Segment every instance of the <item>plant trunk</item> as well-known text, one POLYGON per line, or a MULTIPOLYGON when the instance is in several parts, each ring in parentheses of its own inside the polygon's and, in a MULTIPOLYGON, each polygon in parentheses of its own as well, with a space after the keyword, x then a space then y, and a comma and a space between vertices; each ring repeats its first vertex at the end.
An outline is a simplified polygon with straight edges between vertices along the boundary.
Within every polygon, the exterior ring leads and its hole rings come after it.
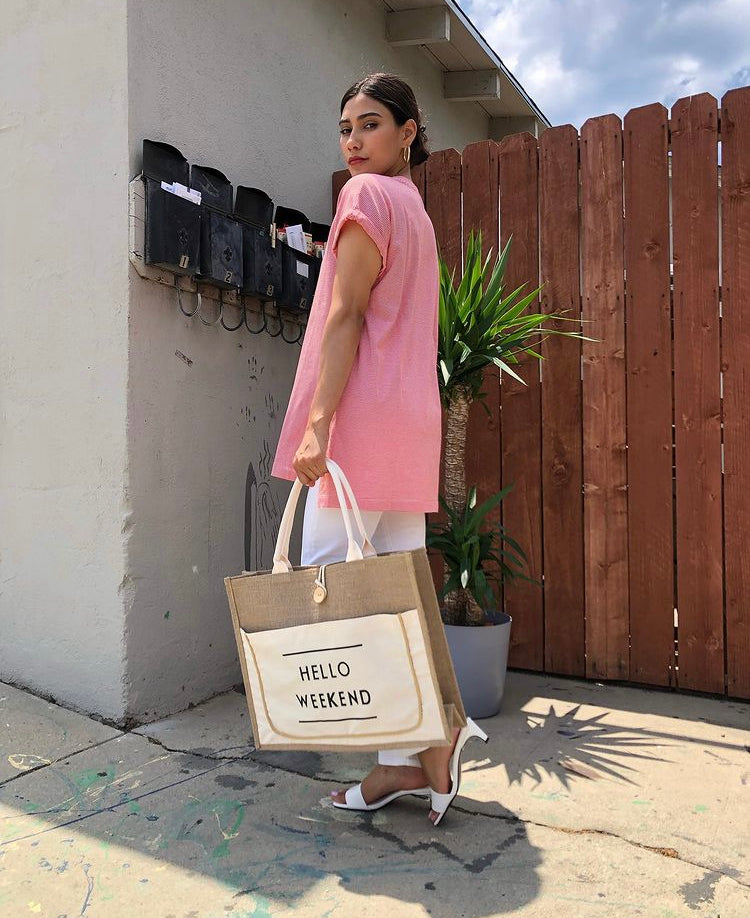
MULTIPOLYGON (((464 513, 466 502, 465 451, 469 411, 471 403, 471 389, 466 386, 456 386, 447 405, 446 432, 444 462, 444 489, 446 502, 451 509, 460 516, 464 513)), ((443 606, 444 618, 448 624, 458 624, 479 623, 483 618, 483 612, 471 593, 464 589, 460 588, 450 592, 444 597, 443 606)), ((444 583, 448 578, 447 569, 444 574, 444 583)))
POLYGON ((444 478, 445 500, 454 512, 462 514, 465 508, 466 496, 465 463, 465 451, 469 411, 471 402, 471 391, 468 387, 458 386, 454 390, 448 403, 447 409, 444 466, 444 478))

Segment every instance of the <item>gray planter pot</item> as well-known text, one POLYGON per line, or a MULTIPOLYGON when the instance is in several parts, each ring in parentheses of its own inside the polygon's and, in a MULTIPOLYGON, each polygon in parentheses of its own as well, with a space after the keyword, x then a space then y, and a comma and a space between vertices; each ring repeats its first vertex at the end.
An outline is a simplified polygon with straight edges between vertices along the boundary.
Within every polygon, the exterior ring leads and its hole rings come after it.
POLYGON ((467 715, 473 718, 491 717, 500 710, 504 689, 512 618, 503 612, 500 624, 485 626, 467 626, 445 625, 446 635, 461 695, 467 715))

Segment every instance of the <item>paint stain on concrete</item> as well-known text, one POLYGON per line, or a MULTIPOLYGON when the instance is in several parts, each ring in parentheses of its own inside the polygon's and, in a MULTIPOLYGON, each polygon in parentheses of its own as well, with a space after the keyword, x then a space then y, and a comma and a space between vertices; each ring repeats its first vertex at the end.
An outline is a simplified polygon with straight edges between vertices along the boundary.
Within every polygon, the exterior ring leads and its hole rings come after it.
POLYGON ((94 769, 87 769, 80 772, 73 777, 73 781, 78 791, 84 793, 92 786, 102 783, 101 778, 113 778, 115 774, 114 766, 110 766, 106 771, 98 771, 94 769))
POLYGON ((558 791, 556 792, 548 792, 536 793, 532 792, 530 796, 540 799, 550 801, 556 801, 562 798, 567 798, 569 795, 563 793, 563 792, 558 791))
POLYGON ((717 872, 707 871, 701 879, 688 883, 686 883, 679 887, 679 892, 690 909, 697 909, 702 905, 713 901, 715 894, 715 887, 722 875, 717 872))
POLYGON ((51 764, 51 760, 31 753, 14 753, 7 756, 7 760, 11 766, 20 771, 28 771, 51 764))
POLYGON ((89 875, 89 870, 91 865, 87 863, 82 868, 86 877, 87 885, 87 889, 84 901, 81 907, 80 914, 81 918, 83 918, 90 903, 91 896, 94 888, 94 881, 93 876, 89 875))
POLYGON ((250 787, 257 787, 257 781, 249 780, 240 775, 231 775, 227 774, 215 776, 214 781, 219 785, 226 788, 230 788, 236 790, 241 790, 250 787))
POLYGON ((217 858, 226 857, 229 853, 229 842, 240 834, 240 826, 245 816, 245 808, 242 804, 232 800, 225 800, 220 803, 218 807, 214 807, 214 814, 219 827, 219 830, 225 839, 217 844, 212 853, 213 857, 217 858), (230 827, 226 829, 222 828, 222 818, 228 817, 227 822, 232 819, 233 815, 234 821, 230 827), (217 811, 221 809, 221 814, 217 811))

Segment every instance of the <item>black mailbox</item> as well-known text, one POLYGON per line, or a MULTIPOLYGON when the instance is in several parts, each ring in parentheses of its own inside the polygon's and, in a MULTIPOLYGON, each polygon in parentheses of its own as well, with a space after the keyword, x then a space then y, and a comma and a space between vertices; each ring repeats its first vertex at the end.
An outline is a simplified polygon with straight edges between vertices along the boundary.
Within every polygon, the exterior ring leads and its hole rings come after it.
POLYGON ((142 172, 146 190, 144 259, 147 264, 155 265, 179 274, 194 274, 198 269, 200 251, 200 231, 201 215, 200 208, 196 203, 162 188, 162 182, 172 185, 175 181, 187 187, 189 178, 189 164, 179 150, 165 143, 144 139, 142 172))
POLYGON ((242 293, 253 296, 263 301, 273 300, 278 296, 282 286, 282 269, 281 246, 274 243, 270 230, 274 206, 272 199, 263 190, 244 186, 237 186, 234 215, 242 222, 243 250, 243 274, 242 293))
POLYGON ((278 304, 286 308, 307 311, 311 308, 318 277, 318 267, 319 259, 314 256, 302 252, 290 246, 285 242, 280 242, 282 258, 282 288, 281 295, 276 298, 278 304))
MULTIPOLYGON (((281 241, 282 267, 282 287, 280 295, 276 297, 277 304, 293 310, 308 311, 311 307, 318 276, 319 258, 289 246, 285 241, 281 241)), ((311 232, 311 222, 300 210, 278 206, 276 210, 276 224, 279 229, 288 226, 301 224, 304 232, 311 232)))
POLYGON ((227 289, 235 289, 241 287, 243 274, 242 253, 242 229, 240 224, 230 216, 232 209, 232 185, 224 174, 213 168, 193 165, 191 171, 191 188, 201 192, 201 242, 199 279, 203 282, 227 289))

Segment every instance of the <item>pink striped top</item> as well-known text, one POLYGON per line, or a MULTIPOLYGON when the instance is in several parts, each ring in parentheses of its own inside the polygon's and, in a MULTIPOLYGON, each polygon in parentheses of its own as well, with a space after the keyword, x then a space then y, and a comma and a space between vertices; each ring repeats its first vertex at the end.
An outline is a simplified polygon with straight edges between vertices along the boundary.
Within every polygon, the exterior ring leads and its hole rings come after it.
MULTIPOLYGON (((435 232, 416 185, 409 177, 364 173, 350 177, 340 192, 309 317, 296 374, 272 468, 275 477, 293 480, 297 477, 291 463, 301 441, 317 381, 322 334, 330 306, 340 230, 347 220, 357 221, 376 242, 384 263, 371 291, 357 354, 330 428, 328 455, 341 466, 362 509, 436 512, 441 444, 441 409, 437 373, 439 274, 435 232)), ((330 476, 321 478, 318 507, 339 507, 330 476)))

